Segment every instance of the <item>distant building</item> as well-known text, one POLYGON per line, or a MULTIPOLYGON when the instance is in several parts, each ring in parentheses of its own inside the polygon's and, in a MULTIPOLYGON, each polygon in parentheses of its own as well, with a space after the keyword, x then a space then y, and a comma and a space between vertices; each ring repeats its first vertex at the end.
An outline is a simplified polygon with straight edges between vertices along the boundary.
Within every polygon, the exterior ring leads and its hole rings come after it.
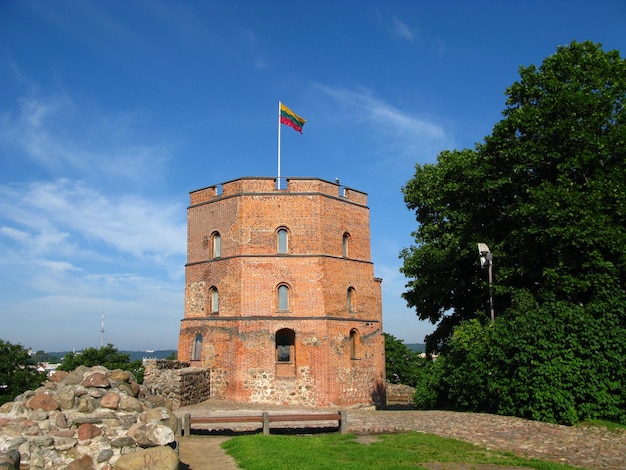
POLYGON ((385 401, 385 364, 382 320, 381 279, 375 278, 370 251, 369 210, 365 193, 315 178, 288 178, 286 187, 277 190, 275 178, 252 177, 239 179, 191 192, 188 213, 188 239, 185 293, 185 315, 180 328, 178 359, 210 370, 210 396, 234 401, 315 406, 350 406, 381 404, 385 401))
POLYGON ((42 362, 37 365, 37 371, 40 372, 45 373, 49 377, 54 374, 57 368, 60 364, 56 363, 42 362))

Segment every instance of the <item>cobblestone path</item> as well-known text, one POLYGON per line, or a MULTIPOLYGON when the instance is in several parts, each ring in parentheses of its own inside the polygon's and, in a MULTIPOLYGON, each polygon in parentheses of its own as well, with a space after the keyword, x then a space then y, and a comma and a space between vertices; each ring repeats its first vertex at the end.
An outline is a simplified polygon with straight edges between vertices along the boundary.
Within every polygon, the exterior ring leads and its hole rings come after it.
POLYGON ((482 414, 463 413, 440 411, 358 411, 348 411, 348 430, 354 433, 384 433, 411 430, 455 438, 481 445, 491 449, 510 451, 521 456, 558 462, 589 469, 626 469, 626 432, 620 431, 611 432, 602 427, 565 426, 525 420, 519 418, 482 414))

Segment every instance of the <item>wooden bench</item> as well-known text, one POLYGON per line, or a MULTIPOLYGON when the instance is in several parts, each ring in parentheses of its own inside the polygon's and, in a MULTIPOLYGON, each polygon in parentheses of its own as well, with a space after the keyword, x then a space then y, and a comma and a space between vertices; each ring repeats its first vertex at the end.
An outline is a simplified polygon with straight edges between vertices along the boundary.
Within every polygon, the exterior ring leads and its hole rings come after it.
POLYGON ((262 424, 263 434, 270 434, 270 423, 285 422, 335 421, 337 421, 339 432, 343 434, 347 432, 347 414, 344 410, 336 413, 317 413, 283 414, 271 414, 265 411, 260 415, 243 415, 236 416, 232 415, 220 416, 193 417, 189 414, 184 414, 180 428, 184 436, 189 436, 191 433, 191 424, 204 424, 255 423, 262 424))

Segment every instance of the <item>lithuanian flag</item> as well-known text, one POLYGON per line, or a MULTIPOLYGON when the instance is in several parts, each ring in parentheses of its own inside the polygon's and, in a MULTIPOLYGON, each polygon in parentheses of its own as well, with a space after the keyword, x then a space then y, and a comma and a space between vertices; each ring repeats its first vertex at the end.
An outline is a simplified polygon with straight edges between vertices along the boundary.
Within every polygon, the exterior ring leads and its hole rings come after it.
POLYGON ((299 116, 293 112, 287 107, 282 103, 280 103, 280 122, 295 129, 298 132, 302 133, 302 128, 306 121, 305 119, 299 116))

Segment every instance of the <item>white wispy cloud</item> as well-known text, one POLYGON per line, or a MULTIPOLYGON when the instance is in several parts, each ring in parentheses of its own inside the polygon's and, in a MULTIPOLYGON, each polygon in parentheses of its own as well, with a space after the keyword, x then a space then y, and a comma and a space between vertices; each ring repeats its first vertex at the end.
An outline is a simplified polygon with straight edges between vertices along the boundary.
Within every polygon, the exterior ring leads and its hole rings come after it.
POLYGON ((35 92, 17 99, 14 110, 4 112, 0 117, 0 146, 5 148, 5 158, 10 159, 26 158, 52 174, 69 173, 85 176, 96 175, 101 179, 113 181, 120 179, 137 184, 147 184, 159 178, 169 158, 170 148, 164 142, 148 145, 138 137, 134 137, 142 126, 142 114, 137 110, 122 110, 113 115, 106 115, 86 103, 77 104, 71 97, 61 90, 44 96, 35 92))
POLYGON ((0 220, 3 224, 1 233, 31 250, 34 245, 38 254, 66 252, 73 248, 80 250, 82 245, 89 248, 94 242, 100 243, 121 253, 129 254, 140 259, 164 259, 170 256, 183 256, 186 248, 185 210, 182 203, 146 199, 132 195, 108 195, 87 186, 81 181, 60 179, 53 181, 42 181, 0 186, 0 220))
POLYGON ((373 91, 364 88, 358 89, 343 88, 314 83, 314 87, 333 100, 338 106, 333 105, 335 117, 353 122, 359 123, 369 128, 368 135, 380 142, 382 146, 393 151, 395 159, 399 155, 414 161, 433 158, 441 149, 451 146, 452 139, 441 122, 431 117, 424 116, 401 109, 374 95, 373 91))
POLYGON ((402 38, 412 42, 415 40, 415 33, 403 22, 397 18, 393 18, 392 23, 392 29, 394 33, 402 38))
POLYGON ((79 102, 61 90, 44 95, 37 86, 28 86, 29 92, 15 99, 13 108, 0 112, 0 155, 7 169, 17 165, 17 161, 26 161, 35 172, 17 174, 5 173, 0 188, 0 281, 3 293, 0 299, 0 326, 2 336, 45 349, 59 342, 80 347, 97 345, 73 330, 85 331, 83 323, 99 320, 99 315, 105 312, 118 327, 109 338, 115 343, 132 344, 137 331, 146 330, 142 337, 154 345, 170 347, 176 344, 177 322, 182 315, 182 299, 186 245, 186 213, 183 201, 157 196, 151 186, 163 180, 170 150, 168 145, 141 132, 149 127, 142 110, 119 110, 103 112, 91 103, 79 102), (159 317, 158 324, 170 323, 167 330, 155 331, 151 324, 155 315, 159 317))
POLYGON ((90 321, 94 323, 94 333, 100 313, 106 313, 110 322, 118 326, 109 330, 109 339, 116 344, 134 344, 134 336, 140 331, 146 347, 173 347, 176 343, 177 322, 182 317, 182 299, 186 236, 185 208, 178 202, 144 199, 137 196, 105 194, 77 180, 60 179, 0 186, 0 281, 4 293, 0 301, 0 321, 3 335, 42 348, 61 342, 78 347, 97 346, 98 337, 86 338, 73 332, 76 325, 84 331, 90 321), (155 316, 168 327, 162 331, 151 331, 155 316), (37 325, 32 330, 25 325, 37 325))

